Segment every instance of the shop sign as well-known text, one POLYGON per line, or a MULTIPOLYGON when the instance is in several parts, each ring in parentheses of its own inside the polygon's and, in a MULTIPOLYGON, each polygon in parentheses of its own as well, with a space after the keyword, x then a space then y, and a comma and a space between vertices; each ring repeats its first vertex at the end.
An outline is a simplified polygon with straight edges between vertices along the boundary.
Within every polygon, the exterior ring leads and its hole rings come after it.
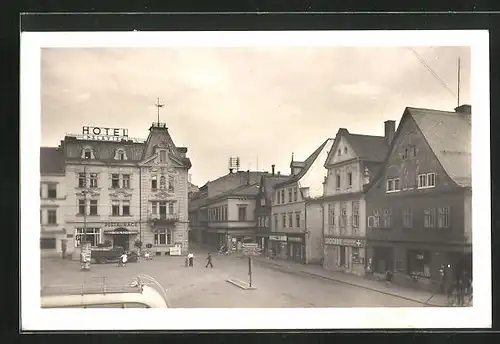
POLYGON ((287 241, 287 236, 285 235, 269 235, 269 240, 276 241, 287 241))
POLYGON ((172 256, 180 256, 181 254, 181 247, 177 246, 175 246, 170 248, 169 253, 172 256))
POLYGON ((303 239, 300 237, 290 237, 289 235, 288 240, 290 242, 303 242, 303 239))
POLYGON ((345 246, 358 247, 362 247, 366 246, 363 244, 365 244, 364 240, 355 239, 343 238, 334 238, 329 237, 325 238, 325 244, 330 245, 345 246))
POLYGON ((104 227, 137 227, 138 225, 138 223, 136 222, 106 222, 104 225, 104 227))
POLYGON ((135 235, 139 233, 137 231, 119 230, 111 230, 109 231, 104 231, 104 234, 109 235, 135 235))
POLYGON ((85 139, 93 140, 110 141, 120 141, 125 138, 128 138, 128 129, 118 128, 101 127, 83 126, 82 129, 82 134, 85 139))

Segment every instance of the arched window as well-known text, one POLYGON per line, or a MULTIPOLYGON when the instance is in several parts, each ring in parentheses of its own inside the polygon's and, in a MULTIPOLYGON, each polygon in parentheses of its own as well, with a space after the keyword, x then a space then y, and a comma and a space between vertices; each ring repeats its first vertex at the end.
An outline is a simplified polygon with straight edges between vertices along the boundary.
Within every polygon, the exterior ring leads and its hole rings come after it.
POLYGON ((152 175, 151 178, 151 188, 152 190, 156 190, 157 188, 157 177, 156 175, 152 175))
POLYGON ((165 189, 166 185, 166 180, 165 176, 161 176, 160 179, 160 189, 165 189))
POLYGON ((90 147, 85 147, 82 149, 81 158, 82 159, 95 159, 95 157, 94 150, 90 147))
POLYGON ((168 191, 170 192, 174 192, 174 178, 173 176, 169 176, 168 181, 168 191))
POLYGON ((125 149, 121 148, 117 148, 119 149, 116 149, 114 159, 117 160, 127 160, 127 157, 125 149))

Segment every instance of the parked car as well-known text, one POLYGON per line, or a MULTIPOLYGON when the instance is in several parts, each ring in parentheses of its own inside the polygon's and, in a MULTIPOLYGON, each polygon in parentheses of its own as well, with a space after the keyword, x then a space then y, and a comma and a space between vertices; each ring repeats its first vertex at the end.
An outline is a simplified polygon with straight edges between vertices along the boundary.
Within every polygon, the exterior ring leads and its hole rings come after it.
MULTIPOLYGON (((124 250, 120 247, 108 247, 104 248, 96 248, 91 250, 91 262, 94 263, 103 264, 111 262, 118 262, 124 250)), ((127 262, 131 262, 133 263, 138 261, 138 257, 137 253, 133 252, 128 252, 127 262)))

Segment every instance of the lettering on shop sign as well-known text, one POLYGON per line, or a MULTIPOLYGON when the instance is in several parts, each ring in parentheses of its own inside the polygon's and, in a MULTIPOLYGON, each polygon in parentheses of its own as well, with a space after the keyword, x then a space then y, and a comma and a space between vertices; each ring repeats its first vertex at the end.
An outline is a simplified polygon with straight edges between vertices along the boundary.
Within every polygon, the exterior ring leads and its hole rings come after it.
POLYGON ((287 241, 287 236, 285 235, 270 235, 269 238, 269 240, 278 241, 287 241))
POLYGON ((362 247, 366 246, 364 240, 354 239, 338 238, 334 238, 329 237, 325 238, 325 244, 332 245, 343 246, 362 247))
POLYGON ((291 242, 301 242, 303 241, 301 237, 288 237, 288 241, 291 242))
POLYGON ((104 224, 104 227, 137 227, 137 222, 108 222, 104 224))
POLYGON ((97 127, 87 126, 82 126, 82 133, 85 139, 93 140, 112 141, 120 141, 120 140, 128 137, 128 129, 120 128, 97 127))

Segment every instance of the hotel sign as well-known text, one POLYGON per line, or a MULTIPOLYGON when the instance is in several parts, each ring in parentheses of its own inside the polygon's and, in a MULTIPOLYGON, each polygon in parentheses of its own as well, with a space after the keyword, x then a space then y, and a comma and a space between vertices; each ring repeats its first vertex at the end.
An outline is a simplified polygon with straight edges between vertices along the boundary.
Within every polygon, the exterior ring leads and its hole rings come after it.
POLYGON ((82 132, 84 139, 92 140, 111 141, 120 141, 128 138, 128 129, 118 128, 98 127, 86 126, 82 126, 82 132))

